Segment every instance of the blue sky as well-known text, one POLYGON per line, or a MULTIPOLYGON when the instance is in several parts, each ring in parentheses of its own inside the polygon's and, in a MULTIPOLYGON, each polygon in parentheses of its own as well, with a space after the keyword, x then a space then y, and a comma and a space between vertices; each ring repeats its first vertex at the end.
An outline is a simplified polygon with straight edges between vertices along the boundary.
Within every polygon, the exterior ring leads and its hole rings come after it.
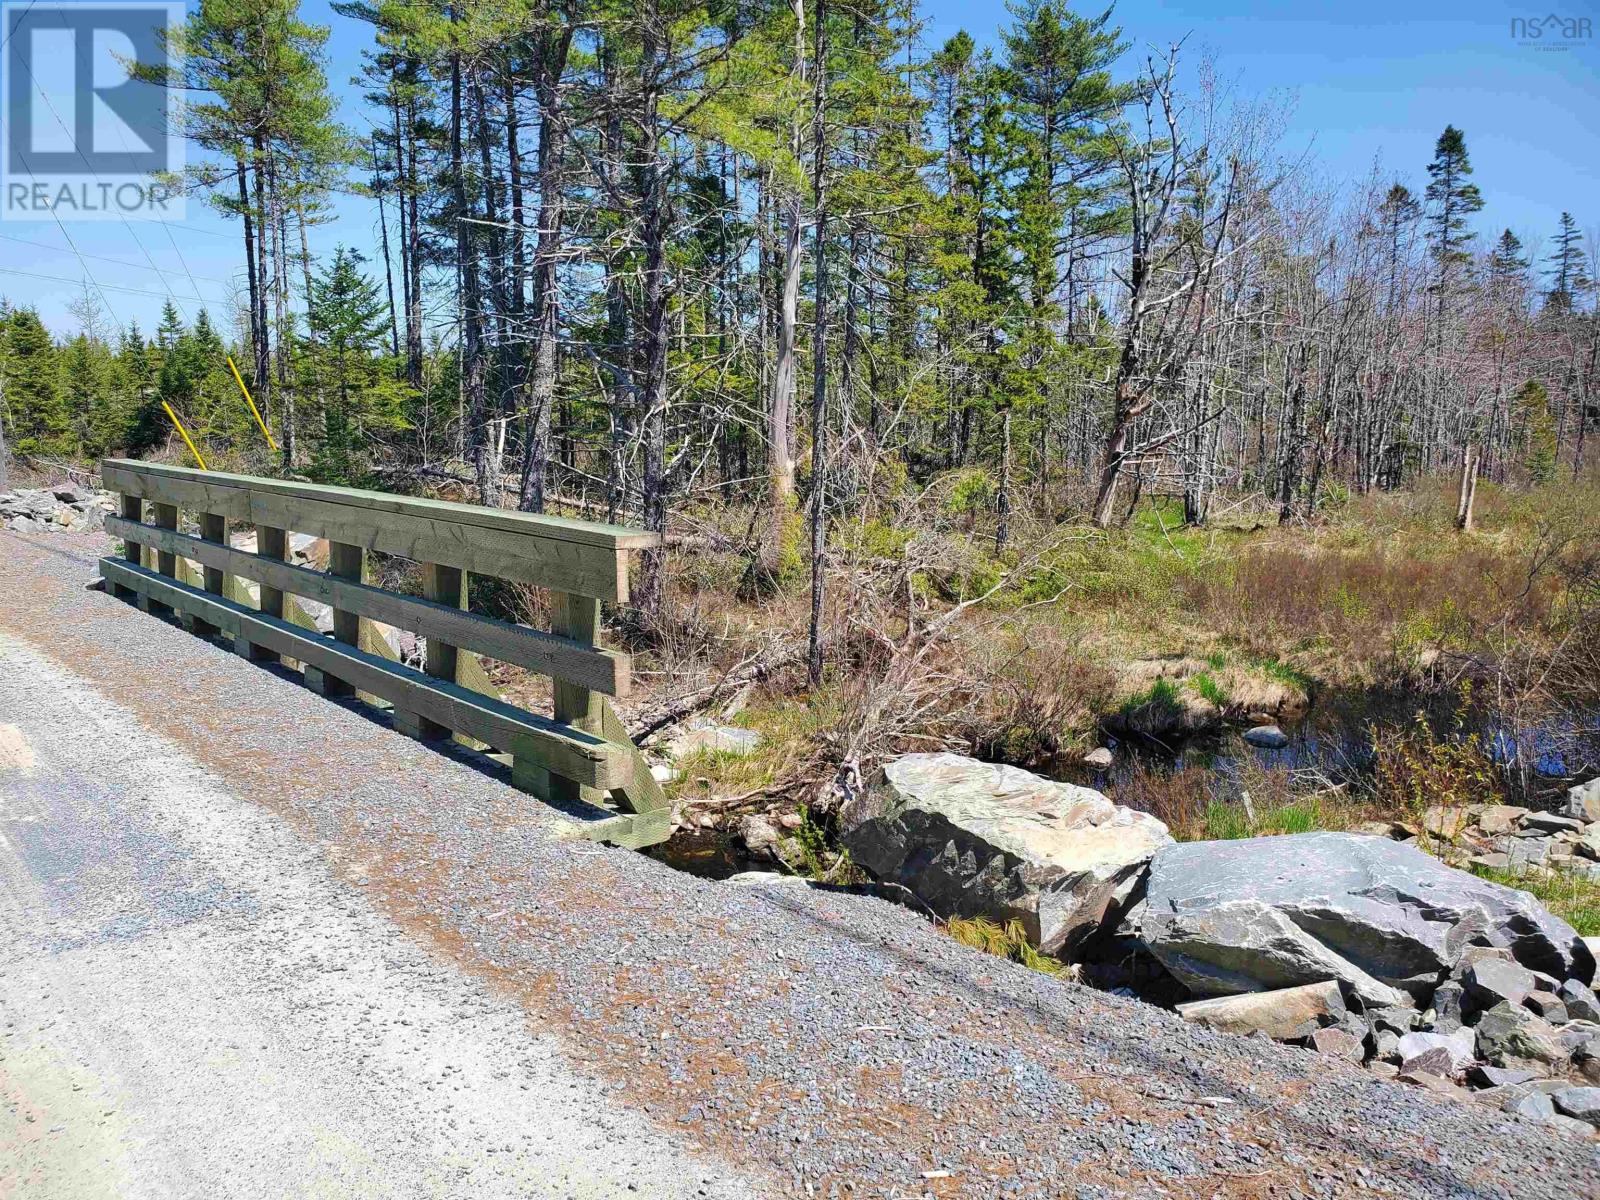
MULTIPOLYGON (((1237 0, 1121 0, 1114 16, 1133 45, 1125 65, 1182 37, 1189 58, 1211 57, 1219 77, 1245 96, 1274 95, 1291 105, 1284 148, 1293 156, 1309 149, 1318 176, 1333 182, 1365 177, 1375 161, 1420 191, 1435 138, 1448 122, 1463 128, 1485 205, 1475 224, 1488 239, 1508 226, 1542 255, 1562 209, 1570 209, 1586 231, 1600 226, 1600 37, 1556 53, 1517 41, 1511 19, 1535 11, 1501 3, 1458 2, 1253 4, 1237 0)), ((0 221, 0 295, 38 307, 48 324, 61 331, 74 326, 66 306, 81 293, 85 267, 66 243, 69 236, 101 287, 118 324, 134 319, 149 332, 169 292, 189 320, 203 302, 219 315, 240 255, 236 228, 193 202, 182 225, 81 221, 75 223, 0 221)), ((925 42, 932 49, 963 26, 981 43, 991 43, 1009 18, 1003 3, 924 0, 925 42)), ((366 27, 332 16, 324 0, 307 0, 308 18, 333 23, 331 75, 353 128, 366 128, 359 94, 347 81, 358 70, 366 27)), ((377 240, 372 203, 349 198, 338 203, 336 221, 313 231, 313 253, 329 253, 338 241, 367 249, 377 240)), ((1551 12, 1588 18, 1600 31, 1600 3, 1568 0, 1551 12)))

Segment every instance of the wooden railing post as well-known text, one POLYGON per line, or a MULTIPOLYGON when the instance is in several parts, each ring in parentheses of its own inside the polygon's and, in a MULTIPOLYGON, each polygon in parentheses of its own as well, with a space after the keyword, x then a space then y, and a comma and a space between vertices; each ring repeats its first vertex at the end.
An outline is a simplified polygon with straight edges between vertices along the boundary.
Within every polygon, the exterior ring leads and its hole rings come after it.
MULTIPOLYGON (((361 583, 363 577, 365 562, 365 549, 358 545, 329 540, 329 574, 361 583)), ((312 690, 329 697, 350 695, 355 690, 349 682, 335 678, 320 669, 308 664, 305 671, 305 681, 312 690)), ((333 606, 333 635, 335 640, 354 647, 359 645, 359 614, 333 606)))
MULTIPOLYGON (((425 599, 460 609, 467 608, 467 572, 458 568, 435 563, 423 563, 423 588, 425 599)), ((459 680, 460 648, 437 637, 427 637, 426 642, 424 669, 429 676, 454 683, 459 680)), ((420 740, 439 740, 451 737, 454 731, 421 715, 397 708, 391 713, 395 730, 420 740)))
MULTIPOLYGON (((266 526, 256 526, 257 557, 281 561, 285 559, 287 548, 287 531, 281 528, 266 526)), ((282 658, 277 652, 252 642, 247 635, 241 633, 235 636, 234 649, 240 656, 259 662, 279 662, 282 658)), ((261 582, 259 586, 259 611, 269 616, 282 618, 284 611, 284 592, 261 582)))
MULTIPOLYGON (((163 529, 176 530, 177 526, 178 509, 174 504, 156 502, 151 505, 152 513, 151 524, 163 529)), ((170 578, 177 578, 176 556, 172 551, 158 551, 156 558, 156 568, 159 573, 170 578)), ((172 608, 158 602, 148 601, 148 611, 163 613, 172 613, 172 608)))
MULTIPOLYGON (((143 519, 143 502, 140 497, 125 493, 120 496, 120 514, 124 519, 141 523, 143 519)), ((137 566, 142 564, 143 547, 138 543, 125 538, 122 559, 137 566)), ((142 599, 139 594, 128 588, 116 584, 114 594, 123 599, 142 599)))
MULTIPOLYGON (((588 646, 597 646, 601 635, 599 599, 565 592, 551 592, 551 632, 588 646)), ((556 677, 553 681, 553 719, 592 733, 601 733, 601 696, 588 688, 556 677)), ((559 800, 587 800, 596 804, 605 798, 599 794, 588 794, 571 780, 553 774, 548 778, 551 798, 559 800)))
POLYGON ((319 692, 391 705, 395 729, 419 738, 448 738, 511 760, 513 784, 572 814, 583 836, 625 846, 653 845, 669 835, 670 807, 610 701, 628 693, 628 656, 601 647, 601 604, 628 599, 628 553, 660 542, 644 531, 434 500, 108 459, 101 468, 106 487, 122 496, 120 516, 107 516, 107 532, 125 539, 120 556, 101 559, 100 572, 118 593, 154 598, 156 608, 177 611, 192 628, 228 634, 241 655, 303 665, 306 684, 319 692), (472 573, 547 588, 552 609, 547 632, 469 610, 467 596, 472 573), (544 717, 501 699, 479 663, 479 654, 551 677, 554 711, 544 717), (423 564, 425 597, 406 596, 366 581, 368 551, 423 564), (423 671, 395 659, 375 623, 380 621, 427 639, 423 671), (329 560, 323 570, 287 562, 290 528, 327 540, 329 560), (319 637, 295 596, 330 606, 333 638, 319 637), (230 522, 253 524, 258 531, 255 554, 226 543, 230 522), (178 531, 179 510, 197 514, 199 537, 178 531), (258 611, 251 605, 245 579, 259 587, 258 611))
MULTIPOLYGON (((226 520, 222 515, 203 511, 199 517, 200 535, 203 540, 220 545, 227 543, 226 520)), ((212 595, 225 596, 226 575, 221 569, 202 564, 203 589, 212 595)), ((208 622, 196 620, 192 626, 195 632, 213 636, 221 632, 208 622)))

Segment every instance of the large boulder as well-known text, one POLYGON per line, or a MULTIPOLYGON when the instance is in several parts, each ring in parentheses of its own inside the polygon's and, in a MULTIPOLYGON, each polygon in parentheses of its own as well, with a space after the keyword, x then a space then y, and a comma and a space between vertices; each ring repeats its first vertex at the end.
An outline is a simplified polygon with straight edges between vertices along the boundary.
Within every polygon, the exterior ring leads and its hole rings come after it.
POLYGON ((1416 848, 1384 838, 1330 832, 1231 841, 1195 842, 1165 847, 1153 859, 1138 932, 1161 962, 1199 997, 1274 989, 1335 978, 1370 1005, 1421 1003, 1472 944, 1502 946, 1524 965, 1560 978, 1592 978, 1595 961, 1570 926, 1545 910, 1532 896, 1445 866, 1416 848))
POLYGON ((842 840, 856 862, 880 878, 903 885, 941 916, 1021 921, 1030 941, 1047 953, 1055 953, 1096 931, 1114 903, 1133 891, 1153 852, 1172 841, 1165 825, 1147 814, 1115 805, 1097 790, 1050 780, 1015 767, 985 763, 955 753, 907 755, 887 765, 883 785, 869 790, 842 815, 842 840))

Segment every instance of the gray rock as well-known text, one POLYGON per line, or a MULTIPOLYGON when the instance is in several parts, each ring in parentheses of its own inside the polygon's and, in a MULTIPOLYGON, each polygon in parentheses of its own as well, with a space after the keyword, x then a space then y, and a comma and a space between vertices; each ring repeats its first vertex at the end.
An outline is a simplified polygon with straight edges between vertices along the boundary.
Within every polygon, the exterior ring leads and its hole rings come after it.
POLYGON ((1476 938, 1499 941, 1523 964, 1566 976, 1591 977, 1594 959, 1570 927, 1526 894, 1448 867, 1414 847, 1379 838, 1333 833, 1311 833, 1230 841, 1188 843, 1163 847, 1152 860, 1142 923, 1143 939, 1163 965, 1198 996, 1260 990, 1337 978, 1370 1005, 1403 1007, 1426 998, 1476 938))
POLYGON ((1588 1021, 1572 1021, 1556 1030, 1557 1043, 1570 1055, 1575 1056, 1581 1053, 1600 1052, 1600 1026, 1588 1021))
POLYGON ((775 857, 781 836, 775 827, 765 818, 756 814, 749 814, 742 818, 739 825, 739 834, 747 849, 751 854, 760 857, 775 857))
POLYGON ((1426 1071, 1402 1071, 1396 1077, 1399 1082, 1406 1083, 1423 1088, 1438 1095, 1461 1101, 1469 1101, 1472 1097, 1472 1093, 1437 1074, 1426 1071))
POLYGON ((1373 1035, 1374 1056, 1380 1059, 1398 1062, 1400 1058, 1399 1049, 1400 1036, 1390 1030, 1384 1029, 1375 1031, 1373 1035))
POLYGON ((1567 980, 1561 984, 1558 995, 1565 1006, 1570 1019, 1600 1023, 1600 1000, 1592 988, 1576 980, 1567 980))
POLYGON ((1491 960, 1506 962, 1514 962, 1515 960, 1510 950, 1502 946, 1473 945, 1466 948, 1461 954, 1451 972, 1452 979, 1460 981, 1471 967, 1482 961, 1491 960))
POLYGON ((698 721, 690 724, 674 735, 663 750, 669 758, 677 760, 702 751, 743 757, 754 753, 762 743, 762 736, 758 731, 705 721, 698 721))
POLYGON ((1519 828, 1529 812, 1527 808, 1505 805, 1492 805, 1487 807, 1479 814, 1478 823, 1483 832, 1490 835, 1510 833, 1519 828))
POLYGON ((1323 1026, 1336 1023, 1347 1010, 1339 985, 1331 980, 1300 987, 1220 997, 1178 1005, 1177 1010, 1183 1019, 1235 1034, 1263 1033, 1277 1040, 1300 1040, 1310 1038, 1323 1026))
POLYGON ((1571 1087, 1554 1093, 1551 1098, 1556 1109, 1562 1114, 1585 1122, 1592 1126, 1600 1127, 1600 1087, 1571 1087))
POLYGON ((1021 920, 1031 942, 1052 954, 1090 934, 1129 900, 1154 851, 1173 842, 1165 825, 1150 815, 1117 805, 1093 789, 1052 781, 1023 770, 946 753, 905 755, 886 766, 884 786, 868 790, 841 815, 842 839, 856 863, 880 878, 904 885, 940 916, 987 916, 1000 921, 1021 920))
POLYGON ((1484 959, 1472 964, 1463 975, 1462 982, 1466 995, 1475 1009, 1487 1009, 1503 1001, 1520 1005, 1535 989, 1536 981, 1532 972, 1515 962, 1492 959, 1484 959))
POLYGON ((1408 1034, 1415 1028, 1418 1015, 1415 1010, 1401 1007, 1368 1009, 1368 1018, 1374 1029, 1391 1031, 1398 1035, 1408 1034))
POLYGON ((1535 829, 1555 833, 1566 831, 1581 833, 1585 825, 1584 821, 1574 817, 1542 812, 1530 812, 1524 821, 1524 829, 1535 829))
POLYGON ((1533 1012, 1552 1025, 1565 1025, 1569 1019, 1566 1007, 1559 999, 1544 992, 1536 992, 1523 1000, 1523 1006, 1533 1012))
POLYGON ((1600 860, 1600 822, 1586 826, 1584 832, 1572 845, 1573 855, 1590 860, 1600 860))
POLYGON ((1587 1123, 1558 1114, 1545 1118, 1543 1124, 1547 1127, 1569 1135, 1590 1138, 1594 1135, 1594 1128, 1587 1123))
POLYGON ((1483 1014, 1476 1027, 1476 1046, 1479 1057, 1495 1066, 1536 1070, 1563 1064, 1569 1056, 1558 1041, 1554 1030, 1539 1017, 1525 1009, 1503 1002, 1483 1014))
POLYGON ((1569 788, 1563 813, 1586 823, 1600 823, 1600 776, 1583 784, 1569 788))
POLYGON ((1398 1048, 1404 1069, 1410 1069, 1411 1059, 1435 1050, 1443 1050, 1447 1056, 1448 1069, 1440 1073, 1457 1074, 1473 1062, 1475 1055, 1475 1036, 1473 1030, 1463 1028, 1450 1035, 1426 1032, 1415 1032, 1406 1034, 1399 1039, 1398 1048))
POLYGON ((12 532, 27 533, 43 532, 47 527, 28 515, 19 515, 14 517, 9 522, 8 527, 12 532))
POLYGON ((1442 1034, 1451 1034, 1463 1027, 1464 989, 1462 983, 1452 980, 1439 985, 1435 990, 1431 1002, 1435 1014, 1433 1022, 1434 1032, 1442 1034))
POLYGON ((1545 867, 1551 855, 1553 842, 1548 838, 1516 839, 1507 850, 1507 869, 1514 872, 1526 872, 1536 868, 1545 867))
POLYGON ((1503 1088, 1528 1083, 1543 1077, 1539 1071, 1528 1069, 1508 1069, 1485 1064, 1476 1064, 1469 1069, 1469 1078, 1475 1083, 1486 1088, 1503 1088))
POLYGON ((1081 761, 1087 766, 1101 770, 1110 768, 1114 762, 1114 754, 1108 747, 1099 747, 1084 755, 1081 761))
POLYGON ((1278 749, 1288 746, 1290 739, 1276 724, 1251 727, 1243 733, 1243 739, 1248 743, 1259 748, 1278 749))
POLYGON ((1542 1120, 1555 1115, 1555 1107, 1550 1096, 1532 1092, 1509 1098, 1503 1106, 1503 1112, 1542 1120))

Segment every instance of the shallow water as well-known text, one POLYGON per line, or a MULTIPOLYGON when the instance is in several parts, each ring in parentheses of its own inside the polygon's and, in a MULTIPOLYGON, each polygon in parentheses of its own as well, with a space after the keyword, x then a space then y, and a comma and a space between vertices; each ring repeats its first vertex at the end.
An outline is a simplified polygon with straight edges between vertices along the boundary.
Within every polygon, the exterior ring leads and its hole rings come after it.
MULTIPOLYGON (((1241 740, 1245 725, 1168 740, 1105 737, 1104 742, 1117 756, 1111 767, 1097 770, 1076 761, 1059 763, 1049 773, 1052 777, 1096 788, 1114 797, 1138 770, 1169 775, 1193 767, 1212 772, 1224 786, 1238 780, 1247 764, 1274 771, 1300 772, 1335 783, 1358 782, 1373 769, 1373 725, 1404 726, 1413 722, 1420 707, 1437 733, 1449 733, 1458 716, 1445 706, 1430 712, 1410 697, 1314 701, 1299 718, 1278 723, 1291 741, 1280 749, 1259 748, 1241 740)), ((1508 793, 1515 799, 1536 804, 1558 797, 1573 779, 1587 779, 1600 772, 1600 712, 1552 720, 1518 732, 1481 713, 1466 722, 1505 774, 1508 793)))

